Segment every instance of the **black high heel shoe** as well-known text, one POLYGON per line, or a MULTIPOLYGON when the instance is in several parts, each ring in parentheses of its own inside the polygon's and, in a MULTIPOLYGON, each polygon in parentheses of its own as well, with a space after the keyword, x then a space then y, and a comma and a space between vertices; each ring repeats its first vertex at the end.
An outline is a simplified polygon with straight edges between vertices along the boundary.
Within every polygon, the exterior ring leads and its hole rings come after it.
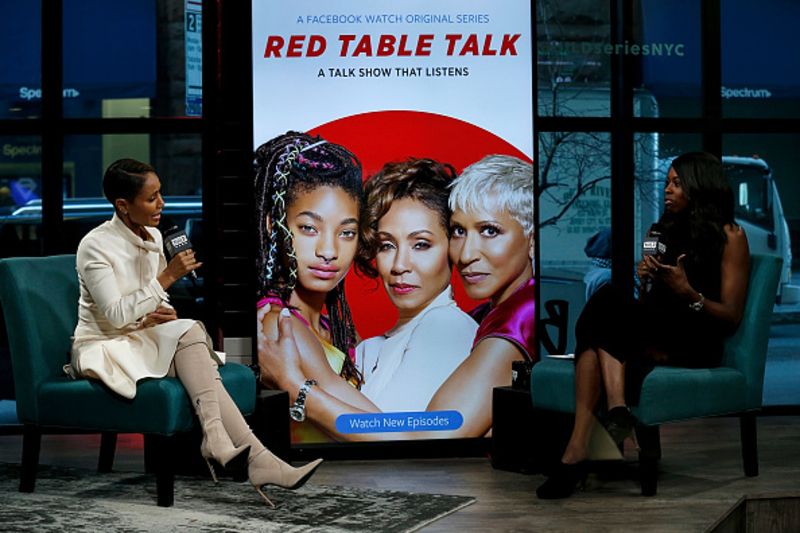
POLYGON ((626 438, 631 438, 638 449, 639 448, 635 430, 638 421, 627 406, 617 406, 608 411, 606 428, 608 432, 617 445, 621 445, 626 438))
POLYGON ((583 490, 585 489, 588 472, 587 463, 585 460, 572 464, 561 463, 554 473, 541 485, 537 488, 536 492, 538 499, 557 499, 566 498, 572 495, 578 485, 583 490))

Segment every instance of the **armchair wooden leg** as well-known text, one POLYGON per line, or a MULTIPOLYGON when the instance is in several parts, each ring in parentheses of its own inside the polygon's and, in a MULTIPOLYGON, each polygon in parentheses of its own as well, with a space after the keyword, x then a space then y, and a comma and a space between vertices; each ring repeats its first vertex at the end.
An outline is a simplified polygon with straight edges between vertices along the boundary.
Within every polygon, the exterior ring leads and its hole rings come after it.
POLYGON ((744 470, 746 476, 758 476, 758 454, 757 431, 757 421, 755 412, 748 412, 740 415, 740 429, 744 470))
POLYGON ((175 474, 173 461, 174 453, 173 439, 169 437, 157 435, 145 435, 145 446, 146 470, 150 469, 156 474, 157 494, 157 505, 163 507, 171 507, 174 503, 174 482, 175 474))
POLYGON ((98 472, 105 473, 111 472, 115 455, 115 451, 117 440, 117 433, 109 432, 103 432, 101 435, 101 444, 98 465, 98 472))
POLYGON ((660 435, 659 426, 638 426, 636 429, 638 442, 640 447, 639 456, 639 462, 641 478, 641 491, 643 496, 654 496, 657 491, 658 461, 661 459, 660 435))
POLYGON ((23 446, 21 470, 19 492, 28 493, 34 492, 38 468, 39 457, 40 455, 42 433, 40 427, 29 425, 25 425, 23 431, 23 446))

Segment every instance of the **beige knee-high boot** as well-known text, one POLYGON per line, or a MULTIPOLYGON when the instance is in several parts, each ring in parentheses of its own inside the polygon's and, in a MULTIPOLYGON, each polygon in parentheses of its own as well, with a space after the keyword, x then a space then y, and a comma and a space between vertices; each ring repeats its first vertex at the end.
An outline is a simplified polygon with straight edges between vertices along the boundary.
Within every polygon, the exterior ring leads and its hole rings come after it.
POLYGON ((274 505, 261 490, 264 485, 275 485, 283 488, 296 489, 300 487, 311 477, 322 461, 322 458, 301 467, 295 468, 289 465, 270 452, 258 439, 247 424, 238 408, 225 389, 220 378, 216 382, 216 389, 222 421, 228 434, 235 445, 240 446, 249 446, 250 451, 248 461, 248 476, 251 483, 263 498, 274 508, 274 505))
POLYGON ((210 459, 228 468, 240 468, 246 464, 250 448, 246 445, 235 447, 222 422, 216 384, 219 377, 215 363, 210 357, 206 341, 206 333, 196 324, 179 340, 174 359, 176 375, 183 385, 190 397, 200 422, 203 433, 203 440, 201 444, 201 454, 208 464, 214 483, 218 482, 210 459))

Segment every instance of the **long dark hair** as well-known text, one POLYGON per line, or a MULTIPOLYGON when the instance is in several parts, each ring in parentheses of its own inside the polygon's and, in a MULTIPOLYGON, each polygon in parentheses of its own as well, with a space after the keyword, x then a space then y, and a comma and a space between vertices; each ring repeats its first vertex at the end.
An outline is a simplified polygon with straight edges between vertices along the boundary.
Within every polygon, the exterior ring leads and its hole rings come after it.
POLYGON ((667 230, 680 227, 688 236, 687 264, 697 266, 708 260, 719 260, 727 241, 725 225, 735 225, 734 214, 734 194, 727 180, 720 160, 713 155, 705 152, 691 152, 679 156, 672 162, 672 166, 681 181, 681 187, 689 202, 685 210, 677 214, 665 213, 662 217, 661 223, 667 230))
MULTIPOLYGON (((356 201, 360 212, 363 202, 362 167, 357 157, 344 147, 304 133, 290 131, 261 145, 255 152, 255 203, 257 243, 257 285, 259 298, 269 295, 277 295, 286 307, 297 282, 297 265, 293 237, 286 221, 287 210, 300 195, 322 186, 338 187, 356 201)), ((326 295, 325 303, 333 345, 346 355, 341 375, 346 379, 354 379, 360 384, 360 377, 348 353, 355 341, 355 330, 350 310, 345 297, 343 280, 326 295)))

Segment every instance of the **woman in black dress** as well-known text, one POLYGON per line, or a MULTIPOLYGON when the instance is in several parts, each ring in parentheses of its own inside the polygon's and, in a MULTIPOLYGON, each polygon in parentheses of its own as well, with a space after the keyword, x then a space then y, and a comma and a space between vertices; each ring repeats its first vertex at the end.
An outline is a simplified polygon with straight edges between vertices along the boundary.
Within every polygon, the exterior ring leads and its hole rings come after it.
POLYGON ((637 404, 642 381, 654 364, 704 368, 718 366, 721 360, 724 338, 735 331, 743 315, 749 276, 749 248, 744 230, 734 222, 734 197, 718 157, 702 152, 683 154, 674 160, 667 177, 664 211, 659 224, 666 250, 656 255, 647 255, 638 263, 637 272, 643 286, 638 299, 612 285, 604 286, 589 299, 576 324, 576 416, 572 435, 558 468, 537 490, 538 497, 544 499, 562 498, 570 496, 578 483, 587 479, 586 456, 593 418, 602 394, 606 395, 608 412, 606 423, 609 432, 618 443, 635 436, 633 431, 636 421, 627 406, 637 404))

